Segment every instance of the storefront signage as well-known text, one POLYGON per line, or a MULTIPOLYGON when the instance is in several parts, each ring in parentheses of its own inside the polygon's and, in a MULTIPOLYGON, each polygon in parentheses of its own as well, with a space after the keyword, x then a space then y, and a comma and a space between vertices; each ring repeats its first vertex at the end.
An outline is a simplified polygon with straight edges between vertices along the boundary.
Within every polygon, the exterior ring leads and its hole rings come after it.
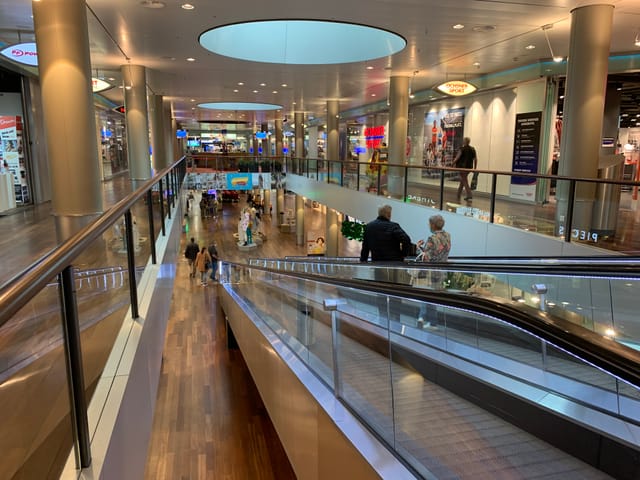
POLYGON ((267 133, 265 132, 256 132, 255 135, 256 139, 266 139, 267 137, 267 133))
POLYGON ((385 126, 375 126, 371 127, 365 128, 364 134, 366 142, 367 149, 374 149, 380 147, 385 135, 385 126))
POLYGON ((0 54, 18 63, 19 63, 31 66, 38 66, 38 60, 36 46, 35 42, 29 42, 27 43, 21 43, 7 47, 0 51, 0 54))
POLYGON ((453 96, 462 96, 470 94, 477 90, 475 86, 465 81, 461 81, 448 81, 444 83, 437 86, 436 89, 441 92, 448 95, 453 96))
MULTIPOLYGON (((516 114, 516 120, 514 140, 514 150, 512 164, 512 172, 537 174, 539 155, 539 151, 541 132, 541 126, 542 112, 531 112, 516 114)), ((536 178, 512 176, 510 193, 512 198, 519 198, 533 201, 535 197, 536 184, 537 182, 536 178)))
MULTIPOLYGON (((599 236, 597 232, 595 232, 579 229, 574 228, 571 232, 571 236, 573 239, 587 241, 598 242, 599 236)), ((565 232, 563 224, 559 228, 559 235, 563 236, 565 232)))
POLYGON ((92 89, 93 93, 95 93, 107 90, 114 87, 113 86, 113 85, 103 80, 96 78, 92 78, 92 89))

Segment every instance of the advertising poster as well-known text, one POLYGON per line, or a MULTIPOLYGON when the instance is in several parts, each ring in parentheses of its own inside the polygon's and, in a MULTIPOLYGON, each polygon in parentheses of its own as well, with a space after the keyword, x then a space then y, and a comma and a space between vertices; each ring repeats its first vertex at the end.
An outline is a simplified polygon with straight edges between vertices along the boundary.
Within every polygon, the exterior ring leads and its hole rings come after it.
POLYGON ((227 173, 226 176, 227 186, 226 184, 226 189, 231 190, 252 190, 252 173, 227 173))
POLYGON ((4 142, 4 141, 17 140, 17 122, 15 116, 0 116, 0 140, 4 142))
MULTIPOLYGON (((464 108, 442 110, 438 112, 428 112, 425 117, 423 164, 426 167, 451 167, 457 151, 462 146, 465 110, 464 108)), ((429 176, 429 171, 423 171, 423 176, 429 176)))
POLYGON ((325 255, 326 251, 326 242, 324 236, 321 232, 317 231, 312 231, 307 233, 307 256, 321 256, 325 255))
MULTIPOLYGON (((512 172, 519 173, 537 173, 538 167, 542 112, 531 112, 527 113, 516 114, 516 119, 514 141, 514 149, 512 165, 512 172)), ((531 178, 512 176, 511 180, 510 197, 517 198, 531 201, 535 200, 535 194, 537 181, 535 178, 531 178)))
POLYGON ((252 188, 261 190, 267 188, 265 189, 270 189, 271 185, 271 173, 252 173, 252 188))
POLYGON ((13 176, 13 181, 15 193, 15 199, 18 204, 25 204, 30 202, 29 190, 22 140, 22 124, 20 116, 0 116, 0 162, 6 162, 9 171, 13 176))

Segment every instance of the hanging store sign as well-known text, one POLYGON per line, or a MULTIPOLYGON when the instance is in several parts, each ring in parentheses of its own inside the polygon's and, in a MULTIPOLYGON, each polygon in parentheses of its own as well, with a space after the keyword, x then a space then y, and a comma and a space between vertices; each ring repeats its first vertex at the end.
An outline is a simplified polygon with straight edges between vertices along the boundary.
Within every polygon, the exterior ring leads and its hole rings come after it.
POLYGON ((93 93, 97 93, 103 91, 113 88, 113 85, 103 80, 96 78, 92 78, 92 89, 93 93))
POLYGON ((21 43, 7 47, 0 51, 0 54, 11 60, 15 61, 15 62, 31 66, 38 66, 38 60, 36 46, 35 42, 29 42, 27 43, 21 43))
POLYGON ((475 86, 465 81, 448 81, 444 83, 437 86, 436 89, 441 92, 448 95, 453 96, 462 96, 470 94, 477 90, 475 86))
POLYGON ((366 142, 367 149, 374 149, 380 147, 381 144, 385 136, 385 126, 375 126, 371 127, 365 128, 364 134, 366 142))

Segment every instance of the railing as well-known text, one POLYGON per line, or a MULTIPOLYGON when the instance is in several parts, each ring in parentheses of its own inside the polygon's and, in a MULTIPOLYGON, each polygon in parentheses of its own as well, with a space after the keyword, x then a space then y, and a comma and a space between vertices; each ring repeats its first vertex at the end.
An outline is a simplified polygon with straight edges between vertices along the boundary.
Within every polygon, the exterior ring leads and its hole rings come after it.
POLYGON ((138 279, 149 257, 152 264, 156 264, 156 238, 166 236, 165 222, 176 211, 177 196, 186 172, 186 165, 183 158, 149 180, 115 205, 94 222, 77 233, 23 273, 15 277, 0 289, 0 338, 7 344, 1 351, 5 361, 11 346, 20 350, 31 349, 29 362, 20 364, 21 381, 5 382, 0 392, 1 402, 13 406, 0 414, 6 433, 0 441, 2 451, 23 451, 24 455, 5 455, 0 462, 0 470, 10 478, 27 467, 39 479, 62 467, 53 462, 66 445, 75 447, 77 467, 87 467, 91 462, 87 407, 126 312, 130 308, 132 318, 138 318, 138 279), (41 465, 26 465, 31 451, 39 450, 47 453, 37 459, 41 465), (28 417, 36 430, 28 431, 23 420, 28 417), (58 399, 55 403, 42 406, 45 398, 58 399), (68 385, 69 401, 64 400, 65 381, 68 385), (10 435, 12 429, 20 430, 21 435, 10 435))
MULTIPOLYGON (((637 431, 640 411, 640 353, 553 315, 517 302, 497 302, 479 297, 448 292, 378 284, 360 280, 328 278, 320 272, 315 275, 292 273, 222 262, 220 279, 224 287, 238 296, 254 317, 263 320, 299 358, 396 453, 425 478, 439 477, 432 467, 445 465, 449 471, 457 472, 459 459, 475 455, 457 440, 462 419, 434 424, 434 410, 449 418, 449 408, 465 410, 464 417, 488 419, 472 412, 469 404, 459 405, 460 399, 433 390, 447 368, 452 368, 457 378, 462 375, 479 380, 478 388, 495 388, 499 395, 512 396, 581 425, 587 430, 594 428, 639 451, 640 441, 616 432, 637 431), (431 323, 427 328, 420 328, 416 321, 422 315, 431 323), (442 452, 442 441, 459 450, 442 452), (439 437, 449 428, 449 438, 439 437)), ((510 456, 494 444, 490 449, 500 458, 510 456)), ((477 465, 476 475, 493 462, 477 465)), ((570 454, 585 459, 577 446, 570 454)), ((501 408, 507 408, 508 402, 500 401, 501 408)), ((458 379, 449 386, 461 385, 458 379)), ((531 419, 517 418, 520 423, 531 419)), ((475 399, 477 390, 470 394, 475 399)))
MULTIPOLYGON (((232 154, 194 155, 188 158, 189 172, 196 175, 209 171, 248 172, 260 172, 271 173, 272 188, 286 187, 286 173, 292 173, 357 191, 393 198, 435 209, 448 211, 486 222, 501 224, 562 239, 567 242, 583 243, 610 250, 637 254, 640 248, 633 239, 637 238, 635 213, 640 182, 483 170, 473 170, 477 177, 477 187, 472 201, 461 201, 456 192, 460 173, 472 173, 468 170, 446 167, 408 165, 301 158, 232 154)), ((198 183, 191 181, 189 186, 193 188, 198 183)))

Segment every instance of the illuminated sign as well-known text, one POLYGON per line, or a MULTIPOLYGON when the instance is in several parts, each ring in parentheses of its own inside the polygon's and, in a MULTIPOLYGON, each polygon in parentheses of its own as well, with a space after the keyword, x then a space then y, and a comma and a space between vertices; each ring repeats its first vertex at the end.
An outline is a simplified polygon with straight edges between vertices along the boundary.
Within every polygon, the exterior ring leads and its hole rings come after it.
POLYGON ((256 139, 266 139, 267 137, 267 133, 265 132, 256 132, 255 135, 256 139))
POLYGON ((437 90, 445 94, 452 96, 463 96, 472 93, 478 89, 475 86, 467 82, 463 81, 449 81, 435 87, 437 90))
POLYGON ((18 63, 19 63, 31 66, 38 66, 38 61, 36 45, 33 41, 28 43, 22 43, 10 46, 3 49, 0 54, 18 63))
POLYGON ((366 127, 364 134, 367 148, 374 149, 380 147, 385 135, 385 126, 366 127))
POLYGON ((122 105, 114 108, 112 109, 115 111, 122 114, 125 114, 125 107, 126 106, 122 105))
POLYGON ((93 93, 95 93, 107 90, 114 87, 113 86, 113 85, 103 80, 96 78, 92 78, 92 89, 93 93))

